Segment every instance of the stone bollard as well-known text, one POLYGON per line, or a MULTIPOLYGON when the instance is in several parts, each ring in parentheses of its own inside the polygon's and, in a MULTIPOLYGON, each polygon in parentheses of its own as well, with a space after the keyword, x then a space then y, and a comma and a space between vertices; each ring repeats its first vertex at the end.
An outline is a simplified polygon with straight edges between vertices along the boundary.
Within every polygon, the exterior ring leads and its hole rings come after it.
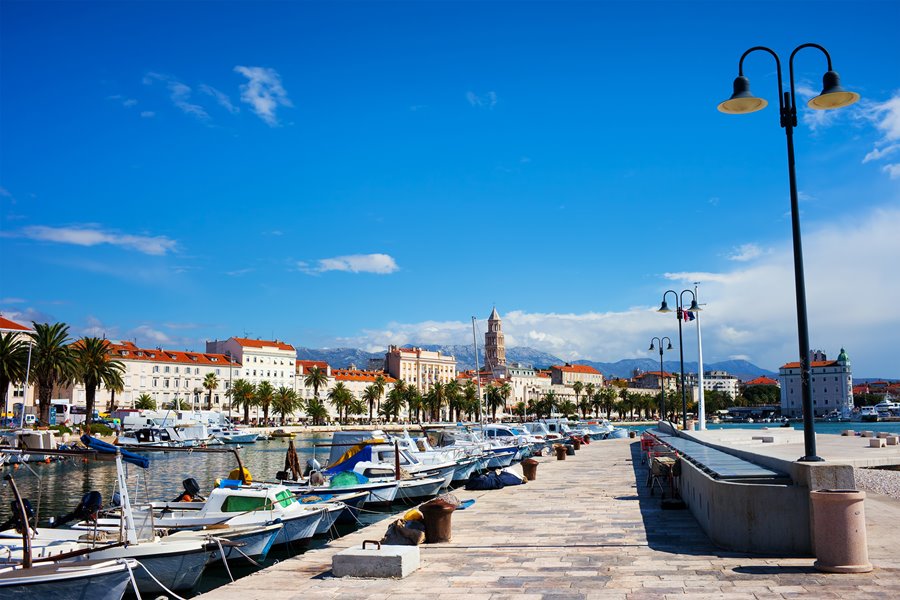
POLYGON ((889 437, 894 434, 888 432, 878 432, 876 437, 879 438, 885 438, 889 437))
POLYGON ((868 559, 866 529, 864 506, 865 492, 856 490, 818 490, 810 492, 813 527, 814 552, 817 559, 814 565, 820 571, 836 573, 869 573, 873 568, 868 559))
POLYGON ((887 445, 900 445, 900 436, 895 435, 885 438, 887 445))
POLYGON ((874 432, 872 431, 866 430, 868 431, 862 431, 860 432, 860 436, 864 438, 870 438, 874 437, 874 432))
POLYGON ((882 438, 871 438, 869 441, 869 448, 877 448, 886 447, 886 439, 882 438))
POLYGON ((840 434, 843 436, 855 436, 857 431, 850 429, 849 430, 845 430, 840 434))

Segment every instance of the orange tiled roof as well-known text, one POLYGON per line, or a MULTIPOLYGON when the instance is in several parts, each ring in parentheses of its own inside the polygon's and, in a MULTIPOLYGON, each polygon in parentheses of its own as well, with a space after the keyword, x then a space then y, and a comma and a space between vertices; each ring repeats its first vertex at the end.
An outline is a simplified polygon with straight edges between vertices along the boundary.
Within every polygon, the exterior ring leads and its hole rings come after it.
POLYGON ((166 363, 175 363, 214 366, 226 366, 230 365, 241 366, 236 362, 230 363, 227 355, 184 351, 177 351, 161 349, 143 349, 136 347, 132 342, 110 343, 110 351, 117 360, 131 360, 166 363))
POLYGON ((746 386, 759 385, 778 385, 778 382, 776 380, 766 376, 760 376, 745 383, 746 386))
POLYGON ((374 382, 378 376, 382 376, 387 383, 394 383, 398 381, 381 371, 372 371, 353 369, 338 369, 331 372, 336 381, 351 381, 374 382))
POLYGON ((673 373, 654 371, 649 371, 636 376, 635 379, 639 379, 645 376, 652 375, 658 378, 661 376, 664 378, 673 378, 677 376, 673 373))
MULTIPOLYGON (((828 360, 824 361, 811 361, 811 368, 818 367, 835 366, 838 364, 836 360, 828 360)), ((781 369, 800 368, 800 361, 796 362, 792 362, 784 364, 780 367, 781 369)))
POLYGON ((296 349, 291 345, 278 341, 255 340, 251 339, 234 337, 233 339, 239 344, 244 347, 264 348, 265 347, 274 347, 280 350, 293 351, 296 349))
POLYGON ((0 330, 25 331, 31 331, 31 328, 25 326, 13 321, 0 316, 0 330))
POLYGON ((317 367, 321 370, 327 372, 329 366, 326 361, 298 360, 296 362, 297 369, 295 371, 304 375, 308 375, 312 367, 317 367))
POLYGON ((600 375, 601 373, 594 368, 588 365, 554 365, 550 368, 558 370, 563 372, 576 373, 592 374, 596 374, 600 375))

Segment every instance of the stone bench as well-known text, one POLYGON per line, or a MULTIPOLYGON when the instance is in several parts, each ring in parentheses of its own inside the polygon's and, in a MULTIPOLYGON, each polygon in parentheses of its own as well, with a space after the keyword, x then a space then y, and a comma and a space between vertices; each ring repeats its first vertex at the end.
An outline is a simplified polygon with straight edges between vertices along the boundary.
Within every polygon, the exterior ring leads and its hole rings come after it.
POLYGON ((860 436, 864 438, 872 438, 876 435, 873 431, 867 431, 869 430, 865 431, 860 431, 860 436))
POLYGON ((886 440, 883 438, 871 438, 869 441, 869 448, 877 448, 886 447, 886 440))

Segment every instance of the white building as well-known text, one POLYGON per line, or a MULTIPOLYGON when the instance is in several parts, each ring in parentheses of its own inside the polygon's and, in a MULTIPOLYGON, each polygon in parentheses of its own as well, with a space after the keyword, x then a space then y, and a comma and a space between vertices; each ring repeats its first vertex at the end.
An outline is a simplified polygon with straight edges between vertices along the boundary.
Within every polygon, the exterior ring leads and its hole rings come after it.
MULTIPOLYGON (((811 352, 810 382, 814 416, 821 417, 835 410, 848 414, 853 408, 853 385, 850 361, 843 347, 837 359, 829 361, 824 353, 819 350, 811 352)), ((781 411, 784 416, 795 417, 802 415, 802 398, 800 380, 800 362, 792 362, 779 367, 779 377, 781 388, 781 411)))
MULTIPOLYGON (((704 372, 703 387, 704 391, 717 391, 727 394, 732 400, 736 398, 740 391, 740 382, 737 377, 729 374, 725 371, 714 370, 704 372)), ((692 377, 688 383, 693 386, 698 385, 697 376, 692 373, 692 377)))
POLYGON ((255 385, 267 380, 276 389, 283 386, 295 390, 296 351, 292 345, 277 340, 273 341, 232 337, 223 341, 215 340, 206 343, 207 352, 230 356, 241 365, 240 374, 235 374, 235 379, 239 377, 255 385))
POLYGON ((550 367, 551 375, 551 380, 554 385, 560 385, 571 386, 578 380, 583 384, 593 383, 595 387, 599 387, 603 385, 603 375, 594 368, 588 365, 555 365, 550 367))
POLYGON ((386 371, 393 378, 400 379, 413 386, 422 394, 427 393, 435 382, 447 383, 456 379, 456 358, 437 351, 429 351, 417 347, 405 348, 391 345, 385 356, 386 371))
MULTIPOLYGON (((145 393, 155 400, 159 408, 163 408, 176 398, 190 402, 196 408, 206 408, 208 392, 202 385, 208 373, 215 374, 218 384, 212 395, 212 409, 221 410, 229 402, 226 394, 231 379, 239 378, 240 364, 233 362, 224 354, 140 348, 128 341, 110 344, 110 358, 120 361, 125 369, 122 375, 124 389, 115 395, 115 405, 121 408, 133 408, 135 400, 145 393)), ((68 399, 74 404, 85 406, 85 389, 82 383, 59 390, 59 397, 68 399)), ((108 389, 101 388, 96 391, 95 406, 100 411, 111 405, 112 395, 108 389)))
MULTIPOLYGON (((7 407, 0 406, 0 417, 2 417, 2 411, 6 408, 12 417, 14 403, 22 403, 26 406, 34 405, 35 399, 34 385, 25 385, 21 383, 16 384, 10 383, 7 390, 7 407)), ((5 318, 0 315, 0 333, 6 334, 11 333, 15 334, 16 338, 26 343, 30 342, 29 334, 34 330, 26 326, 5 318)))

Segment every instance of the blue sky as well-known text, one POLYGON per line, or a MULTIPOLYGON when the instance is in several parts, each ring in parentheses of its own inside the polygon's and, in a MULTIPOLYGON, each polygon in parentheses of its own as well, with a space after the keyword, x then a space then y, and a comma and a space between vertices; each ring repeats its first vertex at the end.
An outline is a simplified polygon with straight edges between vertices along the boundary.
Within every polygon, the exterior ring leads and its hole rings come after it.
MULTIPOLYGON (((467 343, 470 315, 485 318, 495 303, 503 316, 508 345, 528 345, 568 358, 608 360, 645 355, 650 336, 676 334, 676 321, 652 312, 664 290, 701 283, 705 359, 744 357, 770 369, 797 357, 785 140, 778 123, 774 61, 759 53, 747 59, 744 72, 770 108, 747 116, 722 115, 714 107, 729 95, 741 52, 759 43, 787 58, 794 46, 811 40, 828 48, 845 84, 864 100, 845 110, 813 115, 803 106, 796 142, 813 346, 833 356, 845 345, 859 376, 900 376, 896 353, 900 203, 900 4, 891 2, 703 3, 418 3, 4 2, 0 22, 0 307, 7 318, 68 321, 76 334, 100 334, 174 348, 201 348, 203 339, 241 335, 282 338, 300 346, 352 345, 376 350, 390 343, 467 343)), ((795 60, 798 92, 818 91, 826 63, 819 53, 806 49, 795 60)), ((693 329, 684 334, 693 360, 693 329)))

